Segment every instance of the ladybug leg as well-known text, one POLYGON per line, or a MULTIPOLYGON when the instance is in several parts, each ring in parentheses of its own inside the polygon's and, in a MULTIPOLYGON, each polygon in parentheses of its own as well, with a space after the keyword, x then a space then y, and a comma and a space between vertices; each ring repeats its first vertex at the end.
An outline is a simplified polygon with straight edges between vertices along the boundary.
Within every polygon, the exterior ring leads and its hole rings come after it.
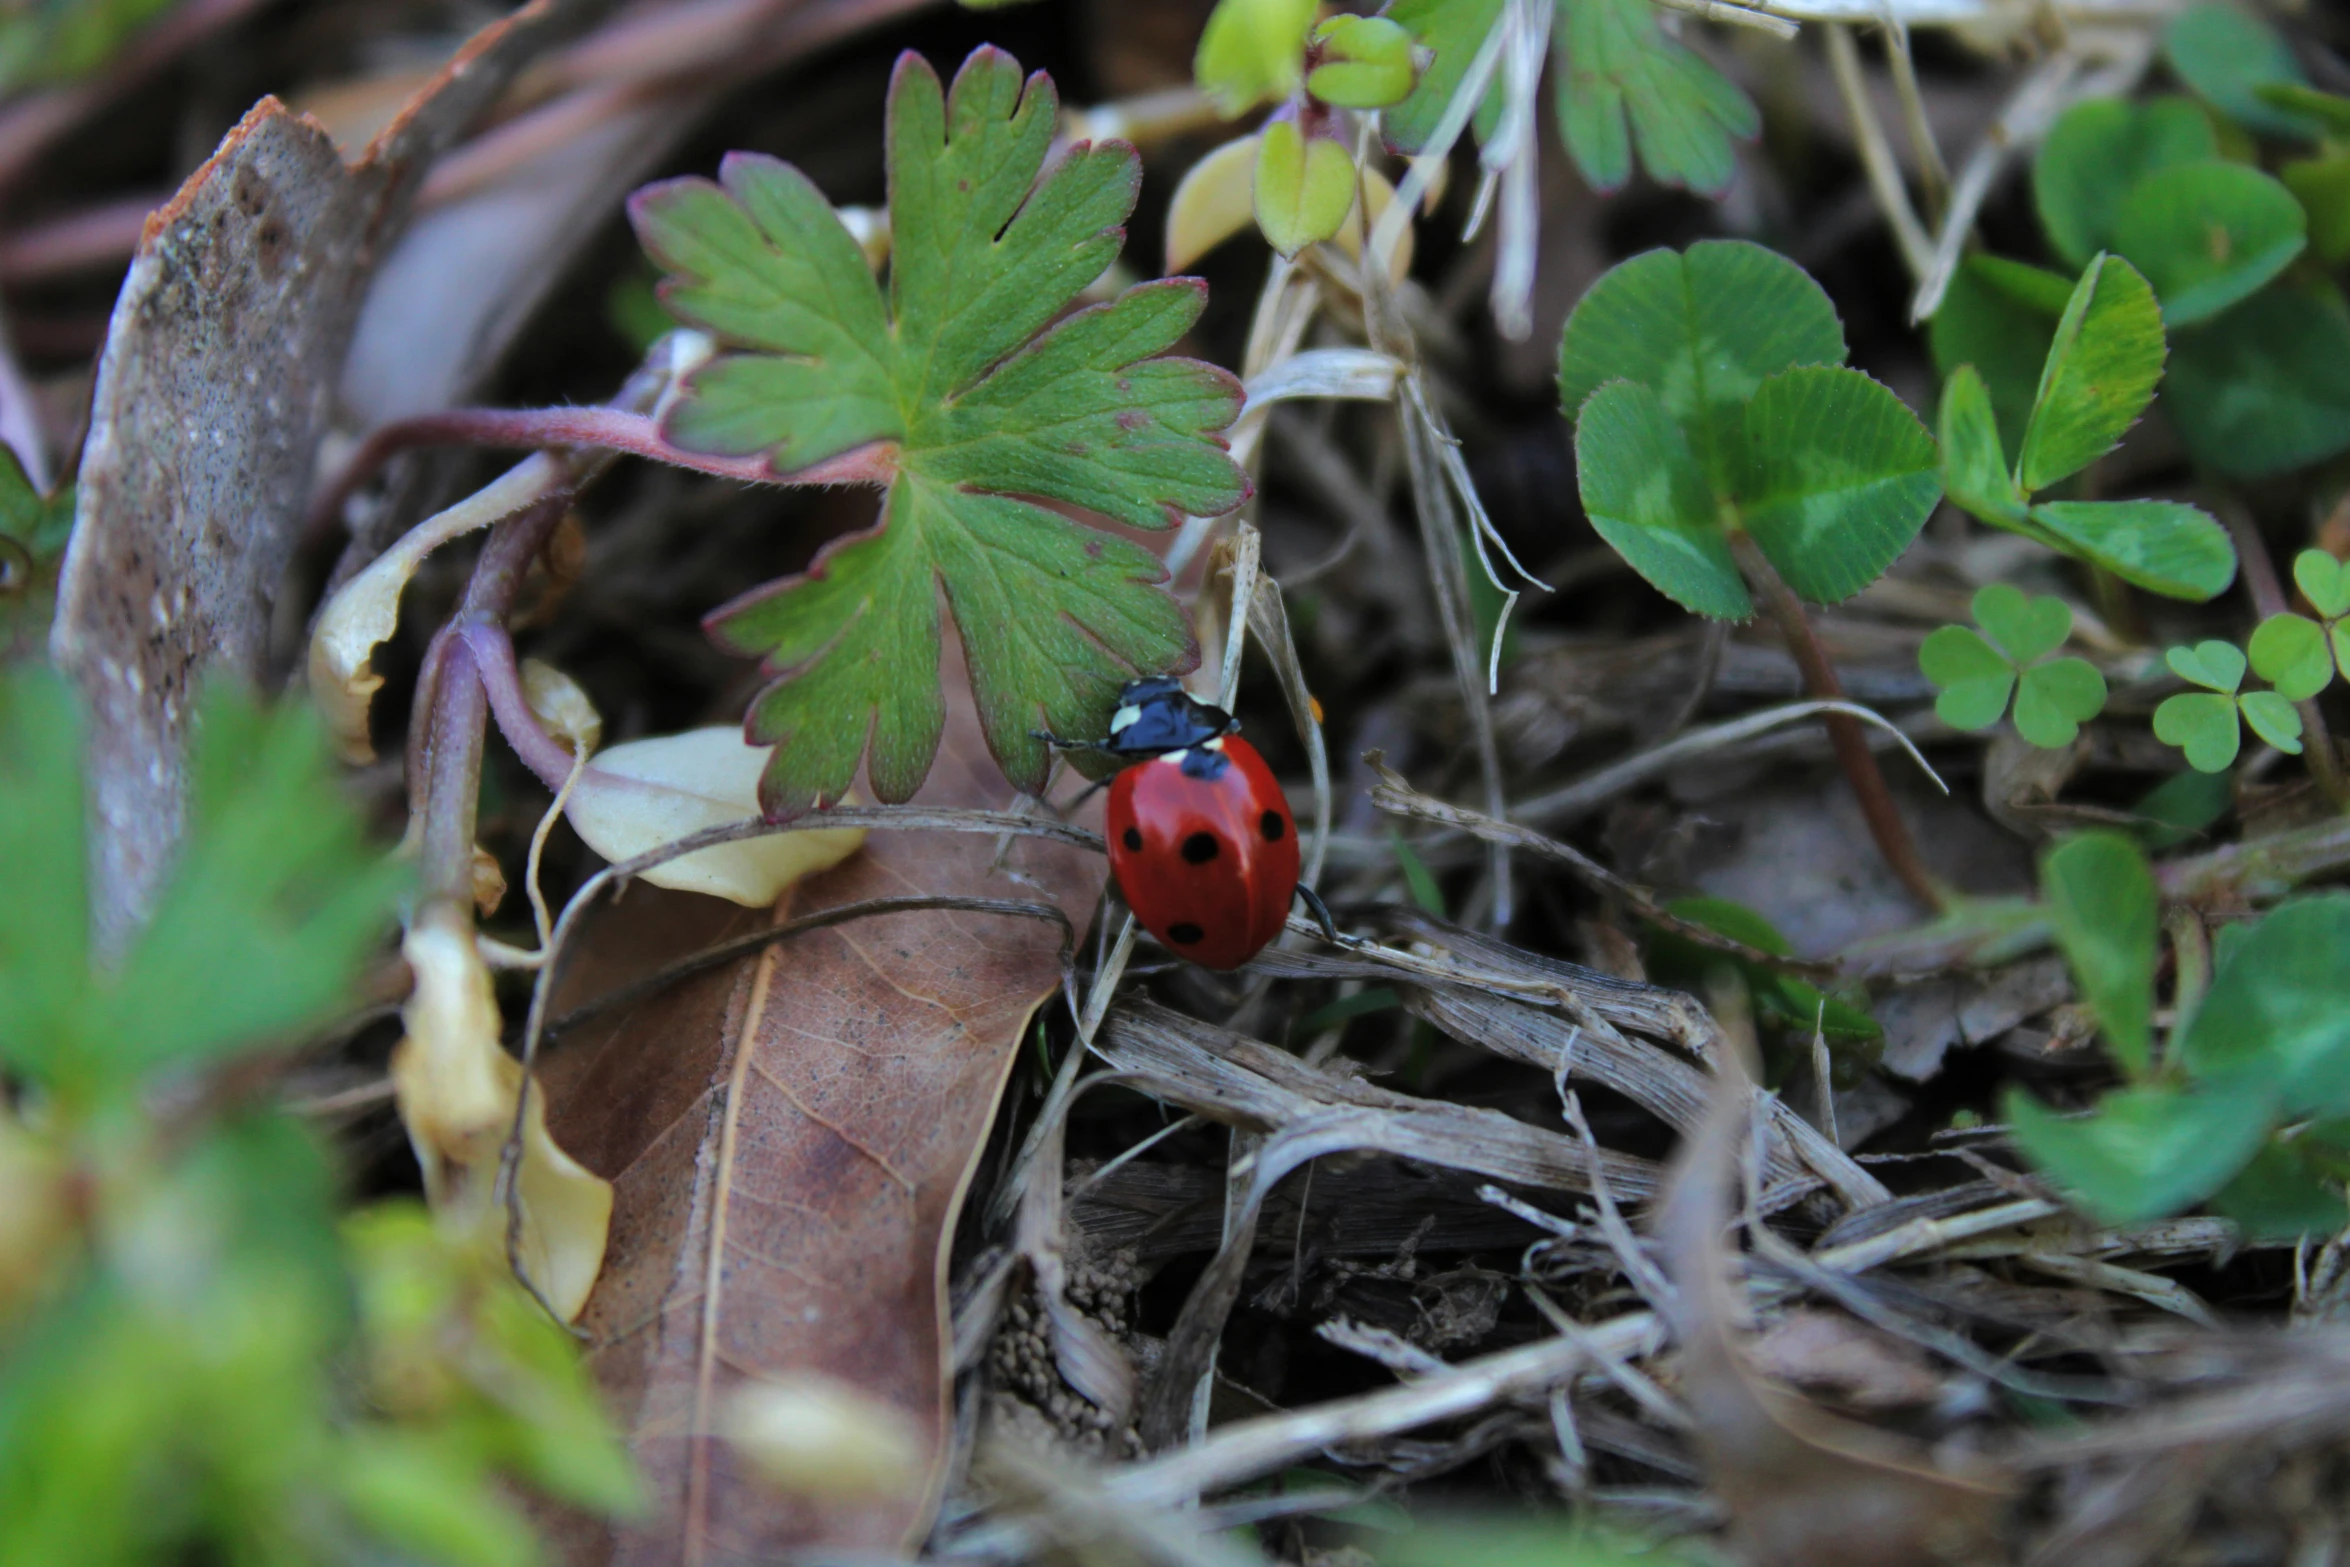
POLYGON ((1296 889, 1296 896, 1304 902, 1312 916, 1321 928, 1326 939, 1333 945, 1341 945, 1340 938, 1328 909, 1322 898, 1310 887, 1301 882, 1296 889))
POLYGON ((1057 750, 1074 750, 1109 751, 1113 748, 1106 742, 1094 740, 1075 740, 1058 737, 1046 731, 1032 729, 1030 736, 1057 750))

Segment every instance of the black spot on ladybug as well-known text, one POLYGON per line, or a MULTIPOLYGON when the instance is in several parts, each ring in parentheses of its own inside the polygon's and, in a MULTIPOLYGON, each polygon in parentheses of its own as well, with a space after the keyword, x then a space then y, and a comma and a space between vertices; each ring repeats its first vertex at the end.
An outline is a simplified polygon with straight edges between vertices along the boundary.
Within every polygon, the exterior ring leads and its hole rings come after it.
POLYGON ((1125 848, 1131 852, 1139 852, 1143 846, 1143 839, 1137 828, 1130 826, 1122 832, 1122 841, 1125 848))
POLYGON ((1212 834, 1205 832, 1197 832, 1190 835, 1183 841, 1180 851, 1183 859, 1190 864, 1205 864, 1215 859, 1219 851, 1218 843, 1212 834))
POLYGON ((1201 927, 1195 924, 1185 922, 1172 925, 1166 931, 1167 939, 1178 945, 1193 945, 1204 939, 1204 932, 1201 927))
POLYGON ((1284 837, 1286 829, 1284 822, 1279 812, 1268 809, 1261 815, 1260 828, 1263 838, 1268 842, 1278 842, 1284 837))

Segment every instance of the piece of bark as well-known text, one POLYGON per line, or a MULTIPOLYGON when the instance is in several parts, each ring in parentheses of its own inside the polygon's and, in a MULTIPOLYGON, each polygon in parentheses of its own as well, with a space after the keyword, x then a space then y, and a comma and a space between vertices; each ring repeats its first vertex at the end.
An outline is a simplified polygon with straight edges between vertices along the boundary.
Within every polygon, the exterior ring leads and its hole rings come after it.
POLYGON ((96 825, 91 902, 100 945, 117 950, 145 917, 169 863, 184 813, 183 753, 193 689, 203 671, 217 666, 254 680, 263 672, 273 601, 293 548, 316 453, 366 284, 397 236, 428 168, 535 54, 591 22, 612 0, 537 0, 473 37, 350 166, 321 127, 264 97, 165 206, 151 216, 115 307, 100 365, 81 468, 76 527, 64 567, 51 652, 79 684, 90 710, 88 768, 96 825))
MULTIPOLYGON (((870 918, 801 935, 562 1038, 543 1066, 555 1136, 616 1189, 606 1270, 582 1317, 594 1369, 643 1469, 654 1504, 645 1519, 617 1528, 572 1519, 562 1532, 573 1564, 660 1564, 779 1559, 810 1551, 899 1553, 918 1544, 937 1505, 949 1427, 945 1260, 964 1190, 1028 1020, 1061 985, 1061 926, 1048 920, 946 912, 870 918), (763 1488, 716 1436, 729 1395, 749 1379, 814 1372, 842 1379, 912 1417, 928 1461, 888 1495, 813 1501, 763 1488)), ((990 836, 874 831, 858 856, 787 894, 776 918, 884 896, 955 894, 1057 902, 1081 931, 1103 886, 1102 863, 1083 852, 1022 837, 1002 852, 990 836)), ((593 928, 565 986, 580 1000, 766 920, 714 900, 638 887, 593 928)), ((1014 798, 983 746, 968 698, 951 679, 947 734, 920 804, 1002 809, 1014 798)))

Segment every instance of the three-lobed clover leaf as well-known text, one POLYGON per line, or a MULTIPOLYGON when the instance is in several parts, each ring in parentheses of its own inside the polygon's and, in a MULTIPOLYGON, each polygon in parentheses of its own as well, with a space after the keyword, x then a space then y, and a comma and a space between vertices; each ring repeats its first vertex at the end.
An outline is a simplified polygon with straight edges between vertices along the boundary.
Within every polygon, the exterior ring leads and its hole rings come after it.
POLYGON ((2338 669, 2350 678, 2350 591, 2350 570, 2324 550, 2304 550, 2294 561, 2293 574, 2301 593, 2320 617, 2316 621, 2292 611, 2270 616, 2256 628, 2247 646, 2253 669, 2290 700, 2310 699, 2329 685, 2338 669))
POLYGON ((1192 278, 1145 284, 1055 321, 1115 260, 1139 185, 1139 159, 1124 143, 1073 146, 1045 173, 1058 113, 1052 84, 990 47, 967 59, 948 92, 918 55, 900 58, 886 110, 892 256, 886 296, 846 228, 807 177, 773 158, 735 154, 718 181, 678 179, 640 191, 630 209, 673 311, 737 348, 693 375, 663 419, 668 439, 698 453, 764 456, 779 476, 861 449, 889 475, 879 523, 827 546, 804 574, 762 587, 711 613, 706 626, 724 647, 760 656, 773 678, 746 715, 747 738, 777 747, 760 787, 765 811, 780 818, 842 798, 863 756, 876 797, 903 801, 926 777, 941 736, 941 601, 959 629, 986 741, 1009 780, 1033 792, 1045 784, 1050 754, 1032 732, 1098 733, 1118 685, 1135 673, 1185 667, 1197 654, 1154 554, 1036 504, 1061 501, 1145 530, 1235 507, 1249 490, 1220 437, 1242 402, 1239 384, 1210 365, 1164 355, 1199 316, 1205 288, 1192 278))
MULTIPOLYGON (((1727 189, 1735 172, 1734 142, 1751 139, 1760 131, 1760 114, 1745 94, 1704 59, 1665 33, 1649 0, 1558 0, 1553 21, 1556 117, 1570 155, 1592 188, 1616 190, 1629 180, 1635 156, 1655 181, 1716 196, 1727 189)), ((1383 127, 1394 146, 1413 153, 1423 148, 1505 10, 1505 0, 1393 0, 1384 14, 1407 29, 1431 57, 1414 93, 1384 115, 1383 127)), ((1491 133, 1500 115, 1499 87, 1482 100, 1473 123, 1480 138, 1491 133)))
POLYGON ((1919 650, 1920 669, 1938 689, 1936 713, 1955 728, 1974 731, 1992 727, 2006 713, 2012 692, 2016 732, 2034 746, 2055 749, 2072 744, 2082 724, 2102 711, 2108 694, 2104 677, 2081 657, 2049 658, 2071 634, 2072 610, 2057 597, 2032 597, 2009 585, 1995 584, 1976 592, 1971 608, 1982 633, 1948 624, 1929 634, 1919 650))
POLYGON ((1561 338, 1559 379, 1562 410, 1576 423, 1577 483, 1594 528, 1646 579, 1685 608, 1717 618, 1745 618, 1754 607, 1732 552, 1732 538, 1743 533, 1799 596, 1821 604, 1845 599, 1879 576, 1912 541, 1939 494, 1934 439, 1892 392, 1848 366, 1841 325, 1825 294, 1795 262, 1744 241, 1703 241, 1683 253, 1655 250, 1617 265, 1577 305, 1561 338))
POLYGON ((1945 387, 1940 420, 1945 484, 1952 501, 1982 520, 2103 568, 2124 580, 2168 597, 2208 600, 2232 582, 2237 561, 2224 528, 2198 508, 2177 502, 2035 500, 2036 493, 2069 477, 2113 448, 2149 405, 2162 374, 2165 349, 2160 313, 2145 279, 2120 258, 2099 255, 2082 273, 2053 335, 2013 470, 2008 469, 1988 387, 1972 366, 1961 366, 1945 387))
POLYGON ((2168 650, 2165 660, 2174 673, 2202 690, 2171 695, 2158 706, 2153 717, 2153 731, 2162 742, 2182 748, 2190 765, 2207 774, 2223 771, 2233 763, 2241 748, 2241 721, 2267 743, 2288 755, 2301 753, 2302 720, 2289 699, 2276 691, 2239 691, 2249 664, 2244 652, 2228 642, 2214 640, 2168 650))

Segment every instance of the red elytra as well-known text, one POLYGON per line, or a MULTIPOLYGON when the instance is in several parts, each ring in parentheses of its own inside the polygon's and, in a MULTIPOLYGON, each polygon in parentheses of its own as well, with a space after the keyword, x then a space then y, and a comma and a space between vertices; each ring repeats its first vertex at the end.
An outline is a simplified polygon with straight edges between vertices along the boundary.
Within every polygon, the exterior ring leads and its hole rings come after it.
POLYGON ((1117 774, 1110 786, 1106 820, 1110 865, 1127 902, 1142 925, 1171 950, 1209 969, 1228 970, 1243 965, 1282 931, 1299 882, 1300 854, 1295 824, 1283 791, 1261 755, 1244 738, 1228 733, 1193 748, 1137 762, 1117 774))

